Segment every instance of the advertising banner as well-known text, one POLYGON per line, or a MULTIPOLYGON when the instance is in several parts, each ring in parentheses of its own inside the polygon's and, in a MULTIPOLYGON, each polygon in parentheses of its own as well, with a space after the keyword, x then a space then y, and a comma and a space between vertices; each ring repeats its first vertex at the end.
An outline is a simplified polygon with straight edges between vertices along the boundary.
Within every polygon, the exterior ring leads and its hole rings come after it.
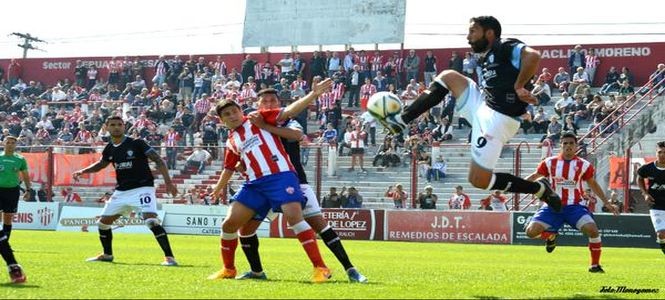
POLYGON ((48 163, 46 163, 48 158, 48 153, 45 152, 41 153, 20 153, 26 160, 28 166, 29 166, 28 170, 29 172, 31 182, 46 183, 48 180, 48 163))
POLYGON ((19 201, 17 213, 13 216, 13 228, 16 229, 41 230, 56 230, 59 218, 59 202, 31 202, 19 201))
MULTIPOLYGON (((98 232, 97 221, 102 210, 102 207, 90 207, 68 206, 64 206, 61 212, 61 216, 57 226, 57 231, 73 231, 98 232)), ((152 233, 149 228, 145 225, 141 216, 136 213, 132 213, 128 216, 123 216, 115 221, 112 228, 114 232, 127 233, 152 233)), ((164 220, 164 210, 158 210, 157 213, 160 220, 164 220)))
MULTIPOLYGON (((594 214, 594 218, 599 228, 603 246, 619 247, 657 248, 656 238, 652 224, 649 215, 645 214, 635 214, 615 216, 611 214, 602 213, 598 214, 594 214)), ((517 212, 513 214, 513 244, 545 245, 544 241, 537 239, 529 239, 524 232, 526 226, 530 221, 534 213, 517 212)), ((582 232, 567 225, 564 225, 557 240, 558 245, 584 246, 588 245, 588 238, 582 234, 582 232)))
MULTIPOLYGON (((221 232, 221 225, 227 214, 228 206, 222 205, 211 205, 213 206, 202 205, 164 204, 162 207, 165 212, 164 225, 165 230, 169 233, 179 234, 200 235, 206 235, 219 236, 221 232)), ((260 225, 257 231, 259 237, 269 237, 269 224, 265 222, 260 225)))
POLYGON ((443 242, 466 243, 511 244, 511 218, 509 212, 473 211, 451 211, 386 211, 386 226, 385 239, 396 241, 443 242))
POLYGON ((79 181, 74 181, 71 175, 74 172, 100 160, 101 153, 90 153, 88 154, 54 154, 54 185, 57 186, 61 185, 68 186, 115 186, 116 182, 115 171, 113 166, 109 165, 104 169, 96 173, 83 174, 79 179, 79 181))
MULTIPOLYGON (((361 209, 322 209, 323 217, 328 223, 342 239, 369 240, 383 240, 384 235, 383 231, 384 227, 384 215, 385 211, 381 210, 361 209)), ((280 213, 277 218, 271 222, 270 229, 270 237, 295 237, 293 231, 289 229, 285 218, 280 213)))

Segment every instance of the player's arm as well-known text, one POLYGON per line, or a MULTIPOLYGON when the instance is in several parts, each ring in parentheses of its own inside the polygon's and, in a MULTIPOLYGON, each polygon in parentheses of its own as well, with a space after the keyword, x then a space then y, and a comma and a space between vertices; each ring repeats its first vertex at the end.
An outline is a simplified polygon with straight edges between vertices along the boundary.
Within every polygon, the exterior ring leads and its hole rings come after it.
POLYGON ((594 193, 596 195, 600 198, 603 203, 604 207, 608 208, 614 215, 618 215, 619 213, 618 208, 614 205, 609 202, 609 200, 600 186, 594 178, 593 177, 586 180, 586 181, 589 187, 594 193))
POLYGON ((163 177, 168 191, 173 197, 177 196, 178 192, 176 187, 173 183, 169 174, 167 166, 159 155, 155 150, 149 150, 146 154, 147 157, 156 164, 158 170, 163 177))
POLYGON ((527 46, 523 46, 520 52, 520 57, 519 74, 514 86, 516 93, 520 100, 527 103, 536 104, 538 103, 537 99, 525 87, 530 80, 536 74, 539 64, 541 58, 540 53, 536 50, 527 46))
POLYGON ((258 127, 285 139, 292 141, 299 141, 303 138, 303 134, 302 130, 286 127, 278 127, 271 124, 266 123, 261 114, 249 114, 248 118, 250 122, 258 127))
POLYGON ((312 91, 302 98, 294 102, 287 106, 277 118, 277 121, 283 121, 289 118, 297 116, 301 112, 312 102, 332 86, 332 80, 329 78, 325 80, 312 87, 312 91))
POLYGON ((231 178, 234 173, 234 171, 229 169, 224 169, 220 175, 220 176, 216 185, 212 193, 213 197, 219 197, 221 192, 222 191, 226 188, 231 178))
POLYGON ((83 174, 88 173, 95 173, 103 169, 109 165, 110 163, 111 162, 103 159, 100 159, 100 160, 93 164, 83 169, 76 171, 72 174, 73 179, 78 182, 78 178, 83 174))
POLYGON ((650 204, 653 204, 656 200, 650 195, 648 191, 648 187, 646 186, 645 179, 640 175, 638 175, 637 180, 638 185, 641 192, 643 196, 645 201, 650 204))

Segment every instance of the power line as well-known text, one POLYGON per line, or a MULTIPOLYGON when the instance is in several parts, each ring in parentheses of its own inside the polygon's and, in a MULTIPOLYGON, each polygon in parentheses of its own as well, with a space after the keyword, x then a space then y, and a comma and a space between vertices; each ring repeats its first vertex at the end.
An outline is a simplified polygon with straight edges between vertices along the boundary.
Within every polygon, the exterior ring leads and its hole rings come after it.
POLYGON ((86 39, 95 38, 106 38, 124 36, 130 36, 151 34, 166 33, 170 33, 179 31, 183 31, 209 29, 221 27, 242 25, 244 23, 229 23, 225 24, 221 24, 202 26, 198 26, 177 28, 169 29, 157 30, 145 31, 129 32, 119 33, 101 34, 82 36, 68 37, 52 38, 51 40, 55 42, 62 42, 68 40, 86 39))
MULTIPOLYGON (((665 31, 664 33, 649 32, 650 33, 510 33, 508 32, 504 35, 517 36, 634 36, 641 35, 654 36, 665 35, 665 31)), ((467 36, 467 33, 432 33, 414 32, 408 33, 407 31, 406 35, 412 35, 435 36, 467 36)))
MULTIPOLYGON (((502 24, 503 27, 508 26, 599 26, 597 25, 605 26, 609 25, 613 26, 636 25, 661 25, 665 24, 665 22, 600 22, 581 22, 579 23, 508 23, 502 24)), ((441 23, 426 22, 422 23, 406 23, 406 25, 429 26, 465 26, 469 23, 464 24, 462 23, 441 23)))

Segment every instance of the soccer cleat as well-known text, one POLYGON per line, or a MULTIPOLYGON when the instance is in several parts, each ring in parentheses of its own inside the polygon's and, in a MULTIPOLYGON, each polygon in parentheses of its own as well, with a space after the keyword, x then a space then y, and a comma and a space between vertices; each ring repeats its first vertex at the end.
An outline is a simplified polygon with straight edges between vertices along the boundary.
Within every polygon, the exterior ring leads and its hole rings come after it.
POLYGON ((347 272, 348 277, 350 282, 355 283, 366 283, 369 281, 368 280, 365 276, 361 274, 354 268, 350 268, 347 272))
POLYGON ((594 273, 605 273, 605 272, 600 265, 594 265, 596 266, 591 266, 588 270, 589 272, 594 273))
POLYGON ((405 131, 407 127, 408 127, 406 123, 404 123, 401 117, 401 115, 397 115, 394 117, 387 117, 383 118, 375 117, 376 120, 386 128, 393 134, 398 134, 403 131, 405 131))
POLYGON ((235 277, 235 279, 240 280, 252 279, 257 280, 267 280, 267 277, 265 273, 263 272, 259 272, 261 273, 257 274, 251 271, 248 271, 244 273, 235 277))
POLYGON ((313 273, 313 277, 312 281, 315 283, 321 283, 325 282, 332 277, 331 272, 328 268, 324 267, 315 267, 313 273))
POLYGON ((94 257, 89 258, 85 261, 90 262, 100 261, 103 262, 112 262, 114 258, 113 255, 110 255, 102 253, 94 257))
POLYGON ((16 264, 14 264, 9 266, 8 265, 8 269, 11 282, 15 284, 21 284, 25 282, 26 282, 27 278, 20 265, 16 264))
POLYGON ((561 199, 557 193, 552 189, 547 179, 543 177, 536 182, 538 182, 543 185, 545 189, 542 194, 539 198, 546 203, 547 203, 550 208, 555 212, 560 212, 562 204, 561 203, 561 199))
POLYGON ((660 246, 661 250, 663 253, 664 255, 665 253, 665 243, 661 243, 660 246))
POLYGON ((164 260, 161 264, 163 266, 178 266, 178 264, 174 257, 166 256, 164 260))
POLYGON ((556 240, 558 236, 557 234, 552 234, 546 241, 546 246, 545 248, 548 253, 552 253, 555 249, 557 245, 556 242, 556 240))
POLYGON ((229 269, 223 268, 223 269, 208 276, 207 279, 211 280, 222 279, 231 279, 235 278, 237 273, 236 269, 229 269))

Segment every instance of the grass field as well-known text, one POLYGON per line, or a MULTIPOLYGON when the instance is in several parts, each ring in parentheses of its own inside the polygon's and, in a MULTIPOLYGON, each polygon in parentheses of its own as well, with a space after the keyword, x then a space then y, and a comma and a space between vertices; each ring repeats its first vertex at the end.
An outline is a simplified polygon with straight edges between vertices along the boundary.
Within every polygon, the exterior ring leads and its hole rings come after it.
MULTIPOLYGON (((114 234, 114 249, 115 259, 114 263, 84 262, 85 258, 98 254, 100 247, 97 232, 81 233, 26 231, 13 231, 11 242, 19 262, 23 265, 29 281, 23 286, 0 284, 0 298, 320 298, 540 298, 544 297, 607 298, 665 298, 665 257, 658 249, 604 248, 601 262, 607 274, 591 274, 587 272, 589 255, 586 247, 559 247, 552 255, 545 252, 544 247, 423 243, 344 241, 345 246, 355 264, 371 281, 365 285, 348 283, 344 270, 325 246, 319 243, 328 266, 333 270, 333 280, 323 284, 310 284, 311 267, 297 241, 290 239, 261 239, 261 253, 269 281, 206 280, 205 277, 219 269, 219 238, 213 237, 170 235, 172 246, 181 266, 173 268, 159 266, 163 256, 152 235, 130 234, 114 234), (659 289, 658 293, 639 294, 629 293, 600 293, 602 286, 659 289)), ((248 266, 239 248, 236 259, 239 271, 247 270, 248 266)))

